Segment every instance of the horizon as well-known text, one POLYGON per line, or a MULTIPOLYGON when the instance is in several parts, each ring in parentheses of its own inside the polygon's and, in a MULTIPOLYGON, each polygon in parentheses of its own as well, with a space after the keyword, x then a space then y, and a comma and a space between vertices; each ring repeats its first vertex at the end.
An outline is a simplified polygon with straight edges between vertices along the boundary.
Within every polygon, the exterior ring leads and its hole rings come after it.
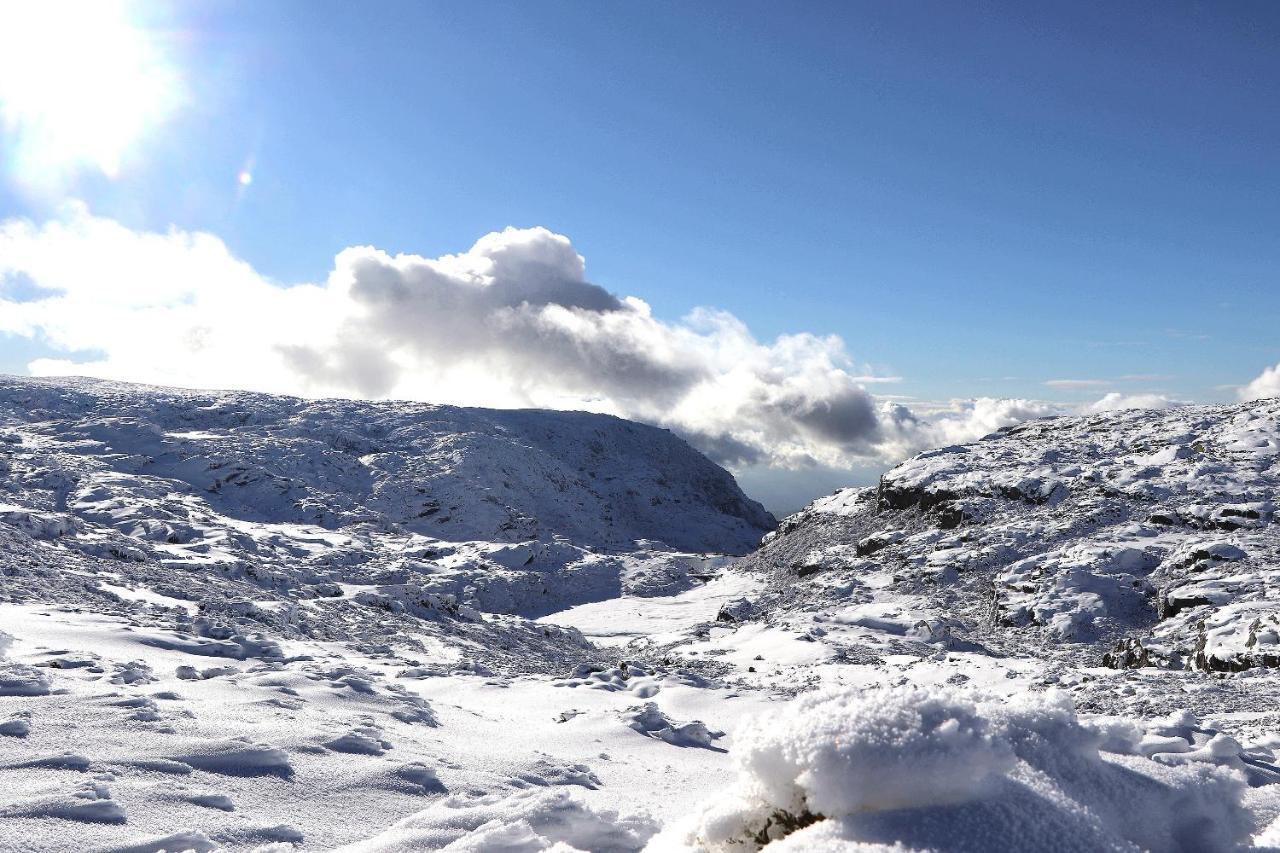
POLYGON ((843 486, 867 484, 901 458, 1039 416, 1252 399, 1280 394, 1277 177, 1280 11, 1269 3, 955 7, 945 4, 625 5, 390 3, 368 7, 227 2, 199 7, 169 3, 11 4, 0 11, 0 105, 5 153, 0 191, 0 373, 90 376, 172 386, 609 413, 671 429, 733 472, 748 493, 778 512, 843 486))

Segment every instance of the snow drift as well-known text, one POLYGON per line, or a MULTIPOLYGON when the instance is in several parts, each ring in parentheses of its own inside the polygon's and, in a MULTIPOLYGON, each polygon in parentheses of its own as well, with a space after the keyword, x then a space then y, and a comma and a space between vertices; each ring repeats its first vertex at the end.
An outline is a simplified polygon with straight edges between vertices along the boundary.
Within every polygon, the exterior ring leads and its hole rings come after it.
POLYGON ((1134 741, 1111 737, 1077 719, 1068 698, 1051 696, 1001 703, 952 692, 893 689, 863 692, 841 691, 807 695, 739 732, 735 755, 739 776, 732 796, 715 798, 685 824, 669 829, 649 843, 649 851, 810 851, 939 850, 984 852, 1038 850, 1073 851, 1123 850, 1226 851, 1248 844, 1255 827, 1241 802, 1244 780, 1237 772, 1205 764, 1165 765, 1137 755, 1134 741))

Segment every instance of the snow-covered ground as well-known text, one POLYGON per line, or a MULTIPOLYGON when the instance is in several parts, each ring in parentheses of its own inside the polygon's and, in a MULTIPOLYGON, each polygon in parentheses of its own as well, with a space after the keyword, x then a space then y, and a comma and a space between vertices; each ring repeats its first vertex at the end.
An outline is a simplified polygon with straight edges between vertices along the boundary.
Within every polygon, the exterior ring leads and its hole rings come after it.
POLYGON ((924 850, 1223 850, 1280 845, 1280 692, 1275 674, 1275 488, 1280 479, 1280 402, 1035 422, 969 446, 926 453, 889 473, 879 489, 841 491, 785 521, 760 549, 737 561, 773 522, 723 473, 670 434, 611 418, 544 412, 504 412, 171 391, 90 381, 0 380, 0 850, 726 851, 924 850))

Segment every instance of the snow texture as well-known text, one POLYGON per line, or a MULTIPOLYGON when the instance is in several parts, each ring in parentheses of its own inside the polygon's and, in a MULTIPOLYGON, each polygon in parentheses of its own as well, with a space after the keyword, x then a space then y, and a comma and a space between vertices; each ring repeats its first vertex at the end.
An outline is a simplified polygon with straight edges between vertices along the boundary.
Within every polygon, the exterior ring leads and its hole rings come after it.
POLYGON ((651 843, 649 850, 715 851, 877 849, 877 845, 964 851, 1099 850, 1229 851, 1249 843, 1254 826, 1240 799, 1245 786, 1240 775, 1209 762, 1173 764, 1100 751, 1100 733, 1079 722, 1065 696, 1006 703, 979 701, 957 693, 901 690, 815 693, 795 701, 778 715, 747 725, 737 741, 738 783, 731 797, 718 798, 683 826, 670 829, 651 843))
POLYGON ((1033 422, 920 455, 886 474, 878 488, 841 490, 774 526, 725 473, 666 432, 589 414, 491 411, 169 390, 81 380, 0 379, 0 849, 179 851, 397 850, 540 851, 1230 850, 1280 845, 1276 488, 1280 475, 1280 402, 1113 413, 1033 422))

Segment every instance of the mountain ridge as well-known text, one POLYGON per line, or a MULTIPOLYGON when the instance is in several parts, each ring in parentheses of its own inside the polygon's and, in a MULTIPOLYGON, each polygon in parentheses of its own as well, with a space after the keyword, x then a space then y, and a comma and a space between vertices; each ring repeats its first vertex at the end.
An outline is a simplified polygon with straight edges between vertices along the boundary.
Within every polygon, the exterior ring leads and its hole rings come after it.
POLYGON ((518 541, 563 536, 583 545, 624 548, 639 540, 657 540, 679 550, 740 553, 752 548, 777 521, 738 487, 730 475, 669 431, 606 415, 533 409, 497 410, 390 401, 311 400, 253 393, 166 389, 89 379, 30 379, 0 376, 0 412, 6 421, 58 433, 82 444, 100 442, 120 474, 166 476, 243 511, 274 514, 270 520, 305 522, 333 528, 368 516, 439 538, 518 541), (235 494, 252 494, 252 500, 235 500, 235 494))

